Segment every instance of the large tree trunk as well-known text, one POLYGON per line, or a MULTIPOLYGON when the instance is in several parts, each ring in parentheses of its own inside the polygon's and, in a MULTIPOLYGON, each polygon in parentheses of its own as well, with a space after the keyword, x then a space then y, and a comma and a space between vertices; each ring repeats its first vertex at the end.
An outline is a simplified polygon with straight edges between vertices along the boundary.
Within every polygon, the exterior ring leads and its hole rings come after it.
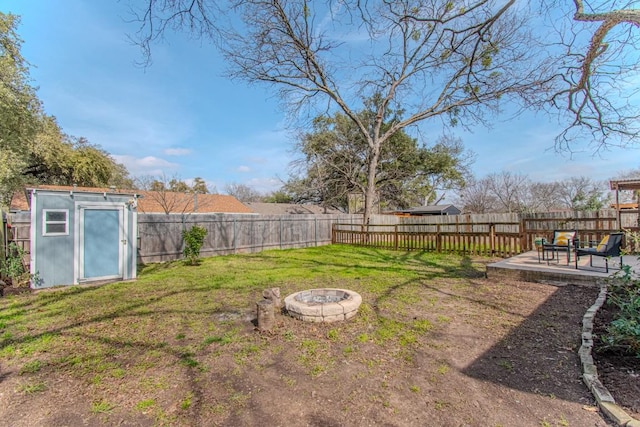
POLYGON ((376 183, 378 164, 380 152, 379 144, 376 144, 372 151, 367 170, 367 179, 364 197, 364 202, 363 225, 368 225, 372 214, 374 203, 376 199, 376 183))

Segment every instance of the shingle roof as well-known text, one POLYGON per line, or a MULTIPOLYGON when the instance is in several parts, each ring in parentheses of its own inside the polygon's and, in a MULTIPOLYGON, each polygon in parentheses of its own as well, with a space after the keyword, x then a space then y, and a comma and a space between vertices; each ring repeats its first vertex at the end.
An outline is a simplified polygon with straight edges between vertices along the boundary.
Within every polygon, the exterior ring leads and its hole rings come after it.
MULTIPOLYGON (((254 213, 251 209, 232 196, 215 194, 189 194, 170 192, 138 191, 139 190, 106 188, 42 185, 27 187, 27 191, 34 189, 58 191, 72 191, 90 193, 127 194, 142 196, 138 201, 138 212, 143 213, 167 213, 189 213, 254 213)), ((25 191, 19 191, 14 194, 11 204, 11 210, 30 210, 25 191)))
POLYGON ((429 213, 441 213, 446 211, 459 212, 461 211, 458 208, 451 204, 446 205, 430 205, 401 210, 396 211, 398 212, 407 213, 413 213, 417 214, 422 213, 426 214, 429 213))
POLYGON ((139 194, 143 197, 138 202, 138 211, 142 213, 165 213, 165 208, 171 213, 242 213, 251 214, 255 212, 234 197, 229 195, 211 194, 191 194, 168 192, 163 192, 141 191, 139 194))

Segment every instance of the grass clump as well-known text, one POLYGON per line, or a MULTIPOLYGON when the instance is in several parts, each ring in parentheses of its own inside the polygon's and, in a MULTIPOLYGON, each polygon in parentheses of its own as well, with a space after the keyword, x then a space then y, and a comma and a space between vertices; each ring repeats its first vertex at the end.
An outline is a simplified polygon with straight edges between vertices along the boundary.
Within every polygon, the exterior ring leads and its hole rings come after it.
POLYGON ((24 364, 22 368, 20 369, 19 374, 21 375, 31 373, 35 373, 39 371, 42 367, 42 362, 38 360, 33 360, 24 364))
POLYGON ((23 393, 24 394, 32 394, 45 391, 46 389, 46 384, 43 382, 37 382, 33 383, 26 383, 20 384, 19 388, 19 392, 23 393))
POLYGON ((115 405, 103 400, 99 400, 101 401, 96 401, 92 402, 91 407, 91 412, 95 414, 103 414, 108 413, 114 409, 115 405))
POLYGON ((153 399, 146 399, 141 401, 140 401, 135 405, 136 409, 140 410, 141 411, 145 411, 155 406, 156 404, 155 400, 153 399))

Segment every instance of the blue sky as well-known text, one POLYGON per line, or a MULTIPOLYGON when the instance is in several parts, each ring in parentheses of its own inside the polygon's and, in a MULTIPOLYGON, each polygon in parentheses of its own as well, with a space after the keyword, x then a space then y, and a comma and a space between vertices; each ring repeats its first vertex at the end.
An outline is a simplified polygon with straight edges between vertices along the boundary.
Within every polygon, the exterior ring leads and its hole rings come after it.
MULTIPOLYGON (((279 178, 286 179, 293 141, 284 126, 284 114, 269 87, 232 82, 223 77, 224 63, 213 47, 179 34, 153 46, 153 64, 145 69, 135 64, 143 58, 140 49, 129 42, 126 36, 136 30, 135 24, 126 22, 128 1, 50 0, 0 0, 0 10, 22 16, 18 32, 24 41, 22 54, 32 65, 31 74, 47 113, 56 117, 63 130, 70 135, 82 136, 99 145, 127 167, 133 175, 175 175, 187 181, 197 176, 204 178, 210 187, 223 192, 225 184, 234 182, 249 185, 262 193, 279 188, 279 178)), ((504 170, 527 175, 534 181, 562 180, 574 176, 588 176, 599 181, 613 178, 621 172, 640 168, 640 151, 615 149, 594 157, 590 151, 576 152, 571 158, 553 152, 553 139, 560 129, 549 118, 531 113, 514 120, 507 117, 497 118, 492 129, 477 127, 472 134, 459 129, 453 131, 477 157, 472 169, 476 178, 504 170)), ((422 135, 436 139, 442 130, 427 126, 422 135)))

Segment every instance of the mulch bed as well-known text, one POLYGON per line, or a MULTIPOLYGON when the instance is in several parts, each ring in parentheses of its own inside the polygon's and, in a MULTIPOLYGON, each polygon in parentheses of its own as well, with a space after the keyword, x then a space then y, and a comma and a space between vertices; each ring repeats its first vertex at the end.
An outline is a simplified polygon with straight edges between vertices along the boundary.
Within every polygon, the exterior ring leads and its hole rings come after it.
POLYGON ((598 371, 598 375, 600 380, 613 396, 617 404, 624 408, 627 413, 640 421, 640 358, 608 348, 604 342, 599 338, 606 334, 606 326, 613 320, 617 310, 615 306, 605 303, 596 316, 594 324, 594 348, 593 355, 598 371))

